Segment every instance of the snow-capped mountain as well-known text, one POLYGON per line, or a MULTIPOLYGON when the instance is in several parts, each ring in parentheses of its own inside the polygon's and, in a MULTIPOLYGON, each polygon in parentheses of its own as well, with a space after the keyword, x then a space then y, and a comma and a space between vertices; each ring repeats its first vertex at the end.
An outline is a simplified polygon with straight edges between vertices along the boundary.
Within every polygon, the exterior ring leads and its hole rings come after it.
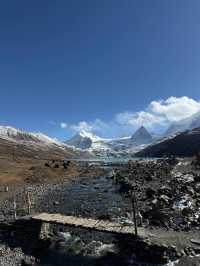
POLYGON ((192 129, 200 127, 200 112, 198 112, 185 119, 172 123, 168 129, 167 130, 165 134, 165 136, 168 136, 183 132, 186 130, 192 130, 192 129))
POLYGON ((0 145, 5 147, 9 146, 12 151, 12 146, 17 148, 21 155, 21 151, 38 156, 38 154, 42 156, 56 155, 60 156, 60 155, 64 156, 66 154, 72 157, 76 156, 77 157, 82 156, 86 157, 94 155, 123 155, 133 153, 140 150, 145 147, 149 144, 153 142, 154 139, 148 131, 143 127, 139 128, 132 136, 114 139, 109 139, 101 138, 92 133, 83 130, 77 134, 69 140, 63 143, 42 133, 36 133, 28 132, 11 127, 7 126, 0 126, 0 145))
POLYGON ((83 130, 82 130, 74 136, 69 140, 65 142, 68 145, 85 150, 92 150, 97 149, 108 148, 106 144, 109 140, 101 138, 90 132, 83 130))
POLYGON ((147 130, 143 127, 141 127, 130 137, 126 137, 114 139, 109 139, 101 138, 97 136, 90 132, 85 131, 83 130, 77 134, 69 140, 65 142, 68 145, 70 145, 80 149, 87 150, 91 152, 100 153, 126 152, 128 151, 132 152, 134 150, 138 150, 153 141, 153 138, 147 130))
POLYGON ((0 137, 1 139, 5 139, 10 141, 21 142, 33 142, 46 144, 50 144, 63 145, 62 143, 55 139, 51 138, 46 135, 42 133, 33 133, 24 131, 8 126, 0 126, 0 137))
POLYGON ((83 149, 87 149, 91 148, 92 145, 97 142, 100 141, 100 138, 93 134, 89 132, 82 130, 74 136, 68 141, 66 141, 66 144, 73 146, 77 148, 83 149))
POLYGON ((4 151, 4 154, 9 153, 9 155, 14 148, 16 153, 20 154, 20 156, 27 156, 47 158, 51 157, 55 158, 56 157, 68 158, 79 157, 80 155, 87 156, 89 154, 84 153, 79 149, 77 149, 57 140, 46 135, 42 133, 36 133, 28 132, 14 128, 14 127, 0 125, 0 151, 4 151))

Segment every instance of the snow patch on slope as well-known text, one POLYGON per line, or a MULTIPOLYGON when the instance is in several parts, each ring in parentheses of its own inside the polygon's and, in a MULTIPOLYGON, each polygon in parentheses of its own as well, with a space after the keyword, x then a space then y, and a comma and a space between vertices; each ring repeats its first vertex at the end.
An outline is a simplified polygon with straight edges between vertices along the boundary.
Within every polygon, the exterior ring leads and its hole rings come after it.
POLYGON ((167 136, 168 136, 183 132, 187 130, 189 130, 200 127, 200 112, 198 112, 193 115, 185 119, 181 120, 177 122, 172 123, 170 127, 167 130, 165 134, 167 136))
POLYGON ((10 141, 19 142, 28 142, 26 141, 38 143, 40 142, 45 144, 49 144, 64 145, 56 139, 51 138, 44 134, 39 132, 40 133, 32 133, 17 129, 13 127, 7 126, 0 126, 0 138, 2 138, 10 141))

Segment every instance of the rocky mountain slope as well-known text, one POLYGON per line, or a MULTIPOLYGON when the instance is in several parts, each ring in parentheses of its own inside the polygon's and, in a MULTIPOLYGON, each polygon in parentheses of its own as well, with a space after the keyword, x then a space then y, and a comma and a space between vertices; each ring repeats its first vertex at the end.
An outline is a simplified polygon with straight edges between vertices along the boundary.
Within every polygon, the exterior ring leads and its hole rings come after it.
POLYGON ((141 157, 161 157, 170 155, 181 156, 192 156, 196 154, 198 152, 200 152, 200 128, 195 128, 197 129, 188 130, 175 136, 171 138, 166 139, 157 143, 153 145, 151 145, 140 151, 135 154, 136 156, 141 157))
POLYGON ((62 143, 55 139, 53 139, 41 133, 33 133, 27 132, 11 127, 4 126, 0 126, 0 156, 7 156, 5 155, 14 156, 34 157, 37 158, 71 158, 78 157, 84 153, 77 149, 68 146, 62 143))

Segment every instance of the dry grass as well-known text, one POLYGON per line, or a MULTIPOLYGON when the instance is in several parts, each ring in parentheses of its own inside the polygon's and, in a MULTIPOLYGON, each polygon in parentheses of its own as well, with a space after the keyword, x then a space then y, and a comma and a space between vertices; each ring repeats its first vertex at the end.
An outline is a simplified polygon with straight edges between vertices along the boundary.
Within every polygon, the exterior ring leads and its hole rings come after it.
POLYGON ((40 145, 27 142, 21 144, 3 139, 0 138, 0 185, 9 185, 11 184, 20 185, 24 183, 37 183, 56 182, 64 180, 78 175, 77 167, 75 163, 71 162, 66 169, 59 163, 59 168, 55 168, 53 164, 49 167, 45 166, 46 159, 63 160, 67 158, 77 158, 85 155, 81 153, 67 148, 62 148, 56 145, 40 145))
POLYGON ((46 160, 38 160, 29 158, 19 157, 13 160, 8 158, 0 158, 0 185, 18 185, 26 183, 44 183, 64 181, 68 178, 74 177, 78 175, 78 171, 76 163, 72 162, 68 165, 67 169, 64 169, 62 163, 55 163, 59 165, 59 168, 55 168, 55 164, 53 164, 49 167, 45 166, 46 160))

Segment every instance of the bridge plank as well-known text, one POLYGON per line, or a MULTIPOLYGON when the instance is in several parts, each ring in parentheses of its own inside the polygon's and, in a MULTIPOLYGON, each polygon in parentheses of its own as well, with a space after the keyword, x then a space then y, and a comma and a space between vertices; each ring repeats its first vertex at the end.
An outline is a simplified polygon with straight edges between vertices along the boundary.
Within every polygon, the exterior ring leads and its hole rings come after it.
POLYGON ((128 226, 123 226, 123 225, 119 223, 101 220, 97 220, 89 218, 90 219, 84 218, 71 216, 67 216, 59 214, 55 214, 41 213, 42 214, 35 215, 31 217, 32 219, 42 221, 40 222, 45 222, 54 223, 72 226, 76 227, 80 227, 99 231, 110 232, 125 234, 134 234, 133 226, 132 225, 128 226))

